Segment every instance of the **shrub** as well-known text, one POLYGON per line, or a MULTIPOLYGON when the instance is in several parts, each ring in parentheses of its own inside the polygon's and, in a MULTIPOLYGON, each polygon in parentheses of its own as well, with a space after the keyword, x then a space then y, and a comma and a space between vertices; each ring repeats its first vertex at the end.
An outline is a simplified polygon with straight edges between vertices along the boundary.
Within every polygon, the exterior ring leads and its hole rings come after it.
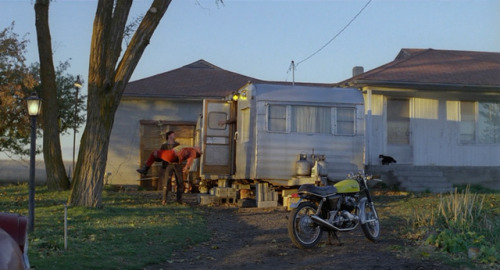
POLYGON ((478 257, 471 258, 483 263, 494 263, 499 261, 498 247, 499 243, 499 224, 498 215, 491 211, 486 211, 484 207, 486 199, 486 195, 480 195, 470 192, 469 185, 461 193, 457 190, 447 195, 440 195, 439 205, 428 213, 423 213, 416 210, 412 222, 414 228, 424 226, 431 232, 425 242, 449 253, 455 254, 460 253, 468 253, 469 248, 479 248, 480 251, 478 257))

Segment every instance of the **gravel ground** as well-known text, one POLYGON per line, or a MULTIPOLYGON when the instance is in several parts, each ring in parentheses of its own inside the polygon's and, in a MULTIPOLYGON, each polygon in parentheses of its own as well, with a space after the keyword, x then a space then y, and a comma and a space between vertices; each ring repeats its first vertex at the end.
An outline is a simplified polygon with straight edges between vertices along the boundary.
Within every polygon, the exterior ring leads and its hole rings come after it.
MULTIPOLYGON (((398 233, 382 222, 381 227, 381 239, 375 243, 368 241, 364 236, 360 227, 351 232, 337 234, 342 242, 341 246, 327 244, 327 234, 323 233, 323 239, 316 248, 305 250, 300 249, 294 246, 288 236, 287 227, 287 218, 289 213, 284 207, 268 208, 238 208, 233 205, 209 206, 199 206, 196 201, 196 194, 186 194, 183 200, 195 207, 200 207, 205 213, 207 220, 207 230, 213 235, 209 241, 172 254, 172 258, 164 263, 144 268, 149 270, 170 269, 342 269, 438 269, 442 270, 454 268, 432 260, 406 256, 400 251, 409 244, 402 239, 398 238, 398 233)), ((383 211, 379 211, 380 215, 384 215, 383 211)))

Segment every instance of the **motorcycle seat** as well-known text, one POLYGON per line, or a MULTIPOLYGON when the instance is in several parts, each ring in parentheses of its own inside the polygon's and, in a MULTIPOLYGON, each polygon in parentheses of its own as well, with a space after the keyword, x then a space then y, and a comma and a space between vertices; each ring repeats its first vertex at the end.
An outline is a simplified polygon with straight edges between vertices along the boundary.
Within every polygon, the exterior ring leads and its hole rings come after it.
POLYGON ((323 186, 319 187, 312 184, 305 184, 299 187, 298 193, 308 193, 315 194, 319 196, 324 197, 337 193, 337 191, 336 187, 332 186, 323 186))

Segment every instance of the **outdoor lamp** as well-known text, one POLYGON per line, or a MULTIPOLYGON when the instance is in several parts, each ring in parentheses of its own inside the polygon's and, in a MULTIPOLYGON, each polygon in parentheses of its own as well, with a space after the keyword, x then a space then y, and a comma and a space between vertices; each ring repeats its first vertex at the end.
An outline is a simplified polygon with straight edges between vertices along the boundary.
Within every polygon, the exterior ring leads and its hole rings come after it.
POLYGON ((28 229, 29 233, 34 231, 35 209, 35 162, 36 140, 36 119, 40 112, 41 100, 34 91, 31 96, 26 99, 28 113, 30 117, 31 126, 30 143, 30 149, 29 184, 29 190, 28 229))
POLYGON ((29 116, 38 116, 40 112, 41 104, 41 99, 37 96, 36 92, 33 92, 31 96, 27 98, 26 99, 27 103, 28 111, 29 116))
POLYGON ((74 86, 77 91, 81 88, 82 88, 82 83, 80 79, 80 77, 78 74, 77 79, 74 84, 74 86))
POLYGON ((240 96, 241 100, 246 100, 247 98, 247 90, 245 89, 241 91, 240 96))
POLYGON ((239 98, 239 93, 235 92, 234 92, 232 96, 232 100, 235 101, 237 101, 239 98))
POLYGON ((75 148, 76 142, 77 122, 77 116, 78 108, 77 110, 78 100, 78 95, 79 91, 82 87, 82 83, 80 79, 80 77, 78 74, 76 81, 74 82, 75 92, 75 102, 74 121, 74 125, 73 130, 74 128, 73 141, 73 157, 72 168, 72 172, 74 172, 75 164, 75 148))

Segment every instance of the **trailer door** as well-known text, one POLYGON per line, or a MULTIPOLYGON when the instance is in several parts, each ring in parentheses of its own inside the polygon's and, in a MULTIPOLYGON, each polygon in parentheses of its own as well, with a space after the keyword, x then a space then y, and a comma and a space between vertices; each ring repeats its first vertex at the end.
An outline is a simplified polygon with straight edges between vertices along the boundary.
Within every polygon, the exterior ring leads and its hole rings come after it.
POLYGON ((203 154, 201 160, 201 169, 200 173, 206 177, 210 177, 207 175, 227 176, 232 174, 233 169, 234 144, 233 137, 235 125, 234 123, 231 124, 226 121, 232 119, 232 112, 231 108, 232 104, 222 100, 204 100, 203 105, 203 134, 202 138, 203 148, 202 147, 203 154))

